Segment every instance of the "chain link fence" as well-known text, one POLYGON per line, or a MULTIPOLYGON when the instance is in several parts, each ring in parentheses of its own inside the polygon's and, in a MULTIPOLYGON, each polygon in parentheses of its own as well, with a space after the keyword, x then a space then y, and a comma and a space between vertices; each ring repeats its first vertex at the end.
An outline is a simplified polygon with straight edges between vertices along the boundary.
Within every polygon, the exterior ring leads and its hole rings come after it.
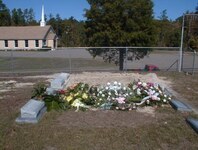
MULTIPOLYGON (((78 71, 119 71, 119 61, 123 61, 123 71, 132 70, 139 70, 141 71, 146 69, 145 66, 155 66, 161 70, 178 71, 179 47, 173 48, 159 48, 155 47, 151 48, 141 47, 85 47, 82 48, 60 48, 56 50, 52 51, 18 51, 14 50, 6 51, 0 51, 0 73, 18 73, 49 72, 70 72, 70 73, 78 71), (119 60, 121 50, 123 53, 123 60, 119 60), (141 53, 137 53, 137 51, 141 51, 141 53), (144 54, 144 58, 140 59, 144 54)), ((186 54, 183 58, 183 69, 192 69, 193 65, 193 58, 191 54, 186 54)), ((198 67, 198 59, 196 54, 194 65, 194 71, 197 71, 198 67)))
POLYGON ((183 56, 182 67, 182 71, 189 73, 193 75, 194 73, 198 71, 198 55, 196 51, 191 49, 187 49, 189 50, 183 52, 183 56))

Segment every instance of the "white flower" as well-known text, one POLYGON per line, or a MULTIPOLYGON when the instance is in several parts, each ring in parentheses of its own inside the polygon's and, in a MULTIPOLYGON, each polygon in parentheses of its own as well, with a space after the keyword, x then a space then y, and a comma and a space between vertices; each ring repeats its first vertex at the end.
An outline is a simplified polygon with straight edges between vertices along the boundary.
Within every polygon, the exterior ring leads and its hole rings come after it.
POLYGON ((108 95, 111 95, 111 92, 108 92, 108 95))
POLYGON ((106 90, 110 89, 108 88, 110 87, 105 87, 106 90))
POLYGON ((117 111, 119 108, 120 107, 116 107, 117 111))
POLYGON ((164 97, 166 98, 167 96, 165 93, 164 97))
POLYGON ((147 83, 143 82, 142 85, 144 87, 148 86, 147 85, 147 83))
POLYGON ((109 87, 111 85, 109 81, 107 84, 109 87))
POLYGON ((166 103, 168 101, 165 99, 163 99, 163 102, 166 103))
POLYGON ((132 91, 131 93, 130 91, 129 95, 133 95, 132 91))
POLYGON ((102 98, 100 98, 99 101, 102 101, 102 98))
POLYGON ((132 109, 136 109, 136 106, 137 105, 133 104, 132 109))
POLYGON ((127 96, 130 94, 126 93, 126 97, 127 96))
POLYGON ((170 100, 171 100, 171 97, 167 98, 170 100))
POLYGON ((141 91, 138 87, 137 91, 137 95, 141 95, 141 91))
POLYGON ((119 81, 118 85, 121 86, 121 83, 119 81))
POLYGON ((104 93, 103 95, 102 93, 102 97, 105 97, 104 93))
POLYGON ((149 105, 150 103, 149 99, 148 101, 147 99, 146 104, 149 105))
POLYGON ((102 94, 102 91, 100 91, 99 94, 102 94))
POLYGON ((100 105, 100 103, 97 103, 97 105, 100 105))
POLYGON ((143 83, 139 81, 137 84, 140 85, 143 83))
POLYGON ((116 81, 114 81, 114 85, 117 85, 119 83, 116 81))
POLYGON ((123 90, 126 90, 126 87, 123 87, 123 90))

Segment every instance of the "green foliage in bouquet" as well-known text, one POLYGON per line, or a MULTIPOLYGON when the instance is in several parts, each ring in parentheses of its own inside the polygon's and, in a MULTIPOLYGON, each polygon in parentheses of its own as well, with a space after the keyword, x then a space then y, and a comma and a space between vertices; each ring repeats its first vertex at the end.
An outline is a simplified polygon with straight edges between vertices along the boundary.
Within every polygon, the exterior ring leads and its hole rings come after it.
POLYGON ((38 100, 42 100, 45 94, 47 88, 45 84, 43 83, 39 83, 38 85, 37 83, 32 92, 32 97, 30 98, 34 98, 38 100))
POLYGON ((59 94, 55 94, 57 95, 45 95, 44 99, 42 100, 44 101, 47 108, 47 111, 56 110, 66 110, 70 108, 70 107, 69 103, 65 101, 61 98, 59 94))

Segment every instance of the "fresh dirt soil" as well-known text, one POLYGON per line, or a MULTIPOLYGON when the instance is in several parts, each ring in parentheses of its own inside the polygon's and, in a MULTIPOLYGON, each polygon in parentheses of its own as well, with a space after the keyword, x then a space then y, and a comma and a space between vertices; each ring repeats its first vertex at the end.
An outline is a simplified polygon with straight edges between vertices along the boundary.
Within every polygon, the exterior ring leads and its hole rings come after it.
POLYGON ((125 85, 129 84, 129 83, 139 79, 142 81, 147 82, 157 83, 161 85, 162 86, 167 87, 171 86, 171 82, 170 81, 166 81, 162 78, 158 78, 155 73, 142 74, 140 73, 119 73, 101 72, 82 72, 84 73, 77 74, 73 74, 71 75, 69 85, 80 82, 84 82, 93 85, 101 85, 105 86, 107 83, 108 82, 112 82, 117 81, 122 83, 125 85))
MULTIPOLYGON (((72 110, 56 112, 54 111, 46 113, 38 124, 34 125, 24 124, 26 125, 16 124, 14 121, 19 114, 20 108, 30 99, 34 84, 41 82, 47 83, 54 75, 45 76, 31 77, 0 78, 0 82, 10 81, 11 80, 16 81, 16 83, 6 85, 9 91, 5 92, 0 92, 1 101, 0 110, 0 149, 4 149, 13 150, 11 149, 21 150, 25 149, 36 150, 45 149, 43 150, 74 149, 98 150, 105 149, 113 149, 117 150, 124 149, 198 149, 198 135, 185 123, 185 118, 192 114, 186 113, 180 113, 173 110, 170 106, 154 108, 147 107, 136 111, 131 111, 127 112, 123 111, 96 111, 76 112, 72 110), (22 86, 14 86, 18 83, 34 83, 32 84, 19 84, 22 86)), ((196 83, 198 78, 190 80, 190 77, 185 78, 185 76, 171 73, 170 74, 158 73, 162 77, 158 77, 154 74, 110 73, 83 73, 81 74, 72 74, 70 80, 70 84, 83 81, 90 84, 98 85, 99 83, 104 84, 107 82, 119 81, 125 84, 139 78, 144 81, 157 82, 169 88, 173 88, 177 92, 182 89, 177 85, 183 82, 181 81, 174 81, 174 79, 192 81, 196 83)), ((182 93, 182 97, 186 98, 189 95, 193 96, 192 90, 187 93, 182 93)))

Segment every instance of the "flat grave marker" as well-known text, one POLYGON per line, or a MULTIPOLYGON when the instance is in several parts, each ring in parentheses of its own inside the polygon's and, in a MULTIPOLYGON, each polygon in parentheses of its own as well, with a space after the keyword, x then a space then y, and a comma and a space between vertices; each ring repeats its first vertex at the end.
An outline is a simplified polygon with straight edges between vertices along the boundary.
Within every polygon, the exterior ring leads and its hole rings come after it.
POLYGON ((28 101, 21 109, 21 113, 20 115, 16 120, 17 123, 38 123, 39 119, 43 116, 46 111, 45 103, 42 101, 40 101, 32 99, 28 101))

